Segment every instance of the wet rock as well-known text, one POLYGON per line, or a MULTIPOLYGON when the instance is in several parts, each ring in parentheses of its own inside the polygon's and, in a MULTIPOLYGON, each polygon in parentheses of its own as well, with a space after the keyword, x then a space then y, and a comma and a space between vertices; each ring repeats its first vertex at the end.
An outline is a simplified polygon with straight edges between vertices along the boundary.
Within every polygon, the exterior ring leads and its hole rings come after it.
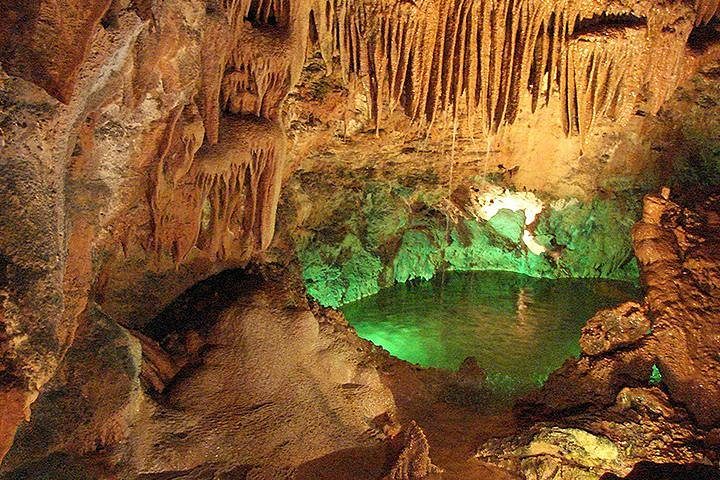
POLYGON ((717 332, 720 327, 720 278, 718 274, 720 229, 713 227, 704 220, 713 216, 708 213, 718 208, 717 202, 707 202, 692 210, 684 208, 663 197, 647 196, 644 217, 633 229, 634 248, 641 266, 642 279, 647 289, 643 305, 629 304, 601 312, 591 319, 584 329, 581 344, 583 351, 581 358, 568 360, 560 369, 552 374, 543 388, 528 397, 529 409, 557 412, 582 407, 609 405, 623 388, 648 385, 652 365, 657 368, 673 402, 683 405, 691 413, 698 425, 707 428, 716 427, 720 421, 720 342, 717 332))
POLYGON ((511 471, 520 472, 524 480, 596 480, 609 469, 623 470, 619 450, 609 439, 578 428, 564 428, 544 425, 533 427, 531 433, 513 442, 490 442, 479 451, 477 455, 481 460, 499 465, 511 471))
POLYGON ((475 357, 471 356, 464 359, 454 377, 459 385, 474 387, 479 387, 486 381, 487 375, 484 369, 479 366, 475 357))
POLYGON ((480 448, 477 455, 481 460, 521 474, 521 478, 528 480, 597 480, 608 472, 622 476, 627 475, 637 463, 644 461, 679 463, 683 464, 702 463, 710 464, 711 452, 699 446, 697 440, 699 432, 692 424, 684 411, 673 406, 667 396, 657 388, 622 389, 614 406, 604 410, 568 416, 553 422, 542 422, 532 426, 527 433, 504 439, 491 440, 480 448))
POLYGON ((646 335, 650 333, 651 323, 643 311, 642 306, 634 302, 628 302, 617 307, 600 311, 589 320, 583 329, 580 341, 580 345, 584 354, 593 356, 605 353, 615 349, 635 343, 646 335))
POLYGON ((647 348, 638 350, 620 351, 610 356, 585 357, 567 360, 561 368, 551 373, 543 387, 531 393, 519 402, 519 409, 534 417, 586 408, 606 406, 614 403, 617 394, 623 387, 647 385, 652 370, 653 358, 647 348))

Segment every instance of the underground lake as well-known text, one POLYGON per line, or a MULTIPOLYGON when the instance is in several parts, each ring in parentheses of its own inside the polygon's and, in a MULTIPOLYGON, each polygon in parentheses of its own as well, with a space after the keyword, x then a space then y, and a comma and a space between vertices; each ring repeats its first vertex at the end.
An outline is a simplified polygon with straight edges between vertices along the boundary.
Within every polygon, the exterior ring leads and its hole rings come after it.
POLYGON ((541 279, 510 272, 484 271, 480 272, 447 272, 427 281, 416 281, 396 285, 342 307, 345 316, 360 336, 384 348, 393 356, 421 366, 457 370, 465 358, 472 356, 487 374, 487 386, 490 394, 498 398, 512 399, 544 383, 549 373, 560 367, 565 360, 580 353, 579 340, 582 327, 597 311, 640 297, 640 289, 633 283, 599 279, 541 279))

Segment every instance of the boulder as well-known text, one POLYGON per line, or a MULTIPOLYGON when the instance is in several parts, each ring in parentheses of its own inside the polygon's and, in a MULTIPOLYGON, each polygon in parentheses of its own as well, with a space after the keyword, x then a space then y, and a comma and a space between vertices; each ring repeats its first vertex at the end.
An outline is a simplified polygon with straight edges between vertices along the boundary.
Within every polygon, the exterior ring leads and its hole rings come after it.
POLYGON ((631 345, 650 333, 651 323, 649 319, 644 313, 642 306, 634 302, 626 302, 618 307, 602 310, 591 318, 583 329, 580 344, 583 354, 594 356, 606 353, 624 346, 631 345))

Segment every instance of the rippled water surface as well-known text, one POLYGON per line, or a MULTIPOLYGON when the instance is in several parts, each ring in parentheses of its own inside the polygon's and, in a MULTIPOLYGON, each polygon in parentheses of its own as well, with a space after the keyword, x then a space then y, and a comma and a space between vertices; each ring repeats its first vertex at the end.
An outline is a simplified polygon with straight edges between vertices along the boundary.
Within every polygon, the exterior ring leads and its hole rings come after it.
POLYGON ((556 280, 538 279, 507 272, 453 272, 432 280, 398 285, 384 290, 373 296, 345 305, 342 310, 359 335, 383 347, 396 357, 425 366, 456 369, 466 357, 473 356, 486 371, 491 389, 511 394, 520 394, 545 381, 549 373, 559 367, 568 358, 580 354, 578 342, 582 326, 597 310, 639 297, 640 292, 634 285, 622 282, 590 279, 566 279, 556 280))

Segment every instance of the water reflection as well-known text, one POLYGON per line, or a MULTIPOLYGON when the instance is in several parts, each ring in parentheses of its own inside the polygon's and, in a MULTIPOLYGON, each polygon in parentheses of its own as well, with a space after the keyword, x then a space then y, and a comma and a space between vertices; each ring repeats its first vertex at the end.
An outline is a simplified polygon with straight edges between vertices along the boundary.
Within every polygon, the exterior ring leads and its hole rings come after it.
POLYGON ((395 286, 372 296, 344 306, 343 311, 360 336, 380 345, 399 358, 425 366, 456 369, 467 356, 475 356, 497 389, 508 390, 519 394, 540 383, 568 358, 579 354, 578 340, 582 326, 596 311, 639 296, 639 290, 631 284, 616 281, 567 279, 557 280, 536 279, 508 272, 479 272, 467 273, 453 272, 445 275, 444 282, 439 279, 395 286))

